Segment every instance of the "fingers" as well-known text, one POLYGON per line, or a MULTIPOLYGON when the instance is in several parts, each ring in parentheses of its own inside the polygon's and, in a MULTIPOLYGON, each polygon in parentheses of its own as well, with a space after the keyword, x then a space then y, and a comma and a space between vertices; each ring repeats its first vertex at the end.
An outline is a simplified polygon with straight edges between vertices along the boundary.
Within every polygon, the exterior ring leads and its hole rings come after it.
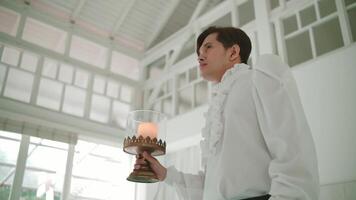
POLYGON ((142 155, 144 156, 142 157, 148 161, 148 162, 153 163, 157 163, 158 162, 157 159, 152 156, 146 152, 145 151, 142 155))
POLYGON ((145 165, 149 164, 150 166, 154 168, 155 166, 160 165, 160 164, 157 159, 150 155, 149 153, 145 152, 141 155, 143 156, 136 156, 136 161, 134 167, 136 169, 140 169, 141 167, 141 165, 145 165))

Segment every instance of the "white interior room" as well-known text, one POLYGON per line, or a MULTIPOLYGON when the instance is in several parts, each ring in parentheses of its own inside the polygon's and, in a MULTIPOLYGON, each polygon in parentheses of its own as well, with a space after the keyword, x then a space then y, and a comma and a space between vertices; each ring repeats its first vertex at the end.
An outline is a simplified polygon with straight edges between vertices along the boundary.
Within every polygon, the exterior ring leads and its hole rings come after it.
POLYGON ((178 199, 176 191, 163 183, 141 184, 125 180, 133 168, 135 157, 123 151, 127 115, 131 110, 146 109, 162 112, 168 116, 166 140, 167 146, 166 154, 157 158, 166 166, 174 165, 177 169, 189 173, 196 173, 201 170, 200 151, 201 130, 204 125, 203 113, 207 112, 212 86, 200 76, 195 49, 195 41, 200 32, 211 25, 240 27, 251 37, 253 47, 249 63, 252 67, 260 55, 267 53, 278 54, 291 68, 296 80, 304 110, 311 129, 317 152, 320 181, 320 200, 356 200, 356 6, 356 0, 0 0, 0 200, 7 200, 157 200, 178 199))

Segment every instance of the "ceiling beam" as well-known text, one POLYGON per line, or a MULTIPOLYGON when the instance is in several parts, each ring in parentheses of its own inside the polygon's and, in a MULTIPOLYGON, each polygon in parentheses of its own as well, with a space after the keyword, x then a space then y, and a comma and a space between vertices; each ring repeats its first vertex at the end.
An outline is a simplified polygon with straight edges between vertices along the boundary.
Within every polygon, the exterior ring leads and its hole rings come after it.
POLYGON ((205 7, 208 2, 208 0, 200 0, 190 19, 188 24, 191 24, 194 20, 198 18, 198 17, 201 13, 203 9, 204 7, 205 9, 205 7))
POLYGON ((110 37, 114 37, 115 35, 119 30, 123 23, 127 17, 129 13, 132 9, 136 2, 136 0, 129 0, 126 4, 123 12, 117 19, 112 30, 111 31, 110 37))
POLYGON ((170 8, 166 9, 166 12, 163 14, 162 19, 158 25, 155 30, 156 30, 152 35, 147 41, 146 44, 147 44, 146 47, 152 46, 151 45, 156 39, 159 35, 167 23, 169 19, 172 15, 178 6, 181 1, 177 0, 173 0, 173 2, 169 5, 171 5, 170 8))
MULTIPOLYGON (((188 32, 188 33, 182 42, 180 43, 179 44, 174 51, 170 59, 169 60, 168 65, 169 67, 172 66, 177 59, 187 41, 189 40, 194 33, 194 31, 189 32, 189 29, 185 31, 188 32)), ((193 13, 187 25, 185 26, 189 27, 192 26, 193 23, 197 18, 199 16, 203 9, 206 5, 208 1, 209 0, 200 0, 198 4, 193 13)))
POLYGON ((75 24, 77 18, 79 14, 87 0, 82 0, 78 1, 78 2, 72 13, 70 17, 70 22, 73 24, 75 24))

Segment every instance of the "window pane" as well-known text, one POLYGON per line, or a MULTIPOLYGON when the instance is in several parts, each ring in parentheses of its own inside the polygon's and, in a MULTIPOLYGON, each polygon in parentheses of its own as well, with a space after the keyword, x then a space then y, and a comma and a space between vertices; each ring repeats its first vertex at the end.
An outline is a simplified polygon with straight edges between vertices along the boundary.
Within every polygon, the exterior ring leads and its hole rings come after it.
POLYGON ((321 0, 317 2, 319 3, 318 4, 320 13, 320 17, 322 18, 326 16, 335 12, 336 12, 336 7, 335 0, 321 0))
POLYGON ((187 83, 188 85, 187 78, 187 74, 188 73, 184 72, 180 74, 179 73, 178 80, 178 87, 180 88, 186 85, 187 83))
POLYGON ((287 50, 288 62, 290 66, 293 66, 313 58, 309 33, 310 32, 306 31, 302 33, 291 38, 286 39, 286 46, 287 50))
POLYGON ((71 196, 75 196, 78 199, 117 199, 134 200, 135 189, 135 183, 129 182, 126 179, 132 169, 131 170, 130 156, 124 153, 121 148, 113 147, 105 145, 100 145, 79 140, 75 151, 71 189, 71 196))
POLYGON ((130 110, 130 105, 128 104, 123 103, 118 101, 114 101, 113 104, 113 113, 112 111, 113 116, 112 118, 115 124, 121 127, 125 128, 126 126, 126 119, 128 114, 130 110))
POLYGON ((296 15, 292 15, 294 16, 291 16, 283 20, 284 35, 288 35, 288 34, 293 32, 299 29, 298 28, 298 27, 296 15))
POLYGON ((37 99, 37 105, 56 110, 59 110, 60 105, 61 101, 62 92, 63 88, 63 84, 57 81, 51 80, 45 78, 41 78, 39 88, 37 99))
POLYGON ((155 111, 161 112, 161 101, 158 101, 154 102, 151 109, 155 111))
POLYGON ((0 130, 0 136, 4 138, 19 140, 21 140, 21 135, 13 132, 4 131, 0 130))
POLYGON ((17 13, 11 10, 7 9, 3 7, 0 7, 0 32, 3 32, 13 36, 16 36, 18 25, 20 18, 20 14, 17 13))
POLYGON ((196 67, 192 67, 194 68, 189 69, 189 82, 196 80, 198 77, 198 68, 196 67))
POLYGON ((195 36, 193 36, 195 35, 191 36, 187 42, 186 42, 181 50, 181 51, 178 57, 175 62, 176 63, 189 56, 193 54, 194 52, 195 54, 195 36))
POLYGON ((190 86, 183 89, 178 92, 178 110, 179 114, 181 114, 186 112, 190 110, 192 106, 192 95, 193 90, 192 86, 190 86))
POLYGON ((93 90, 94 91, 98 93, 103 94, 105 89, 106 79, 104 77, 96 75, 94 79, 93 90))
POLYGON ((172 100, 172 96, 170 96, 168 97, 163 99, 162 102, 162 112, 168 115, 168 116, 172 116, 173 112, 172 114, 172 106, 173 108, 172 100))
POLYGON ((38 59, 39 59, 37 55, 31 54, 33 53, 24 52, 22 56, 21 64, 21 68, 25 69, 32 72, 35 72, 37 67, 38 59))
POLYGON ((8 47, 4 47, 1 60, 2 62, 13 66, 17 66, 19 61, 20 53, 20 51, 16 49, 8 47))
POLYGON ((31 93, 32 89, 33 79, 34 79, 33 74, 16 69, 12 68, 13 69, 9 69, 9 72, 5 88, 4 95, 8 97, 16 99, 21 101, 28 102, 30 101, 31 93))
POLYGON ((20 145, 20 140, 21 136, 18 134, 10 132, 0 131, 0 137, 1 135, 0 142, 0 179, 4 184, 0 184, 0 199, 8 199, 10 193, 10 189, 14 179, 16 163, 19 149, 20 145))
POLYGON ((87 88, 89 77, 89 73, 86 71, 78 69, 76 69, 75 77, 75 81, 74 83, 75 85, 83 88, 87 88))
POLYGON ((85 104, 86 92, 85 90, 77 87, 71 86, 66 86, 65 91, 65 93, 63 105, 63 112, 74 115, 79 116, 83 116, 84 114, 84 108, 85 104))
POLYGON ((78 36, 73 35, 71 43, 70 52, 70 56, 77 59, 95 66, 97 67, 104 68, 106 63, 107 55, 107 48, 88 40, 80 37, 78 36))
POLYGON ((356 0, 345 0, 345 5, 348 6, 354 3, 356 3, 356 0))
POLYGON ((316 52, 318 56, 333 50, 341 47, 344 45, 340 26, 338 18, 334 18, 334 19, 328 21, 313 28, 313 31, 315 40, 316 52))
POLYGON ((109 98, 103 96, 97 95, 93 95, 92 98, 91 110, 90 115, 90 119, 101 122, 106 123, 108 122, 109 118, 110 101, 109 98))
POLYGON ((314 22, 315 20, 316 22, 316 14, 314 5, 313 5, 309 7, 300 11, 300 14, 301 24, 303 27, 308 25, 314 22))
POLYGON ((271 10, 275 9, 275 8, 279 7, 279 0, 270 0, 270 4, 271 10))
MULTIPOLYGON (((216 26, 223 27, 232 26, 232 23, 231 14, 229 13, 219 18, 215 21, 210 24, 209 27, 210 25, 212 26, 216 26)), ((206 26, 204 29, 207 28, 206 26)))
POLYGON ((118 52, 113 51, 112 54, 111 67, 111 71, 115 73, 123 75, 135 80, 138 80, 139 78, 139 64, 138 60, 122 54, 118 52))
POLYGON ((133 93, 133 88, 129 86, 125 85, 122 85, 120 95, 121 100, 125 101, 126 102, 131 102, 132 97, 133 93))
POLYGON ((62 81, 67 83, 72 84, 73 76, 73 74, 74 70, 72 66, 65 64, 61 64, 60 68, 59 75, 58 79, 62 81))
POLYGON ((0 63, 0 93, 1 93, 5 79, 5 76, 7 68, 6 66, 0 63))
POLYGON ((242 26, 254 20, 255 18, 255 13, 253 0, 249 0, 245 2, 238 6, 237 11, 239 19, 239 26, 242 26))
POLYGON ((28 158, 27 158, 25 174, 24 175, 22 195, 28 198, 32 196, 32 198, 37 197, 46 199, 51 196, 55 196, 55 200, 59 198, 61 194, 63 185, 65 168, 66 164, 67 156, 68 144, 52 145, 51 144, 61 143, 52 141, 44 146, 42 142, 47 141, 47 140, 33 137, 31 137, 31 143, 29 147, 28 158), (40 139, 41 143, 33 143, 33 138, 36 140, 40 139), (65 148, 63 149, 58 148, 57 146, 65 146, 65 148))
POLYGON ((64 52, 65 40, 67 36, 66 32, 53 26, 44 23, 31 18, 27 17, 25 24, 23 33, 22 38, 23 39, 34 44, 57 52, 62 53, 64 52))
POLYGON ((207 81, 202 81, 196 84, 195 85, 195 103, 196 107, 204 104, 208 102, 208 85, 207 81))
POLYGON ((165 56, 163 56, 158 59, 154 61, 150 64, 147 67, 147 77, 145 78, 150 79, 159 78, 163 72, 165 65, 165 56))
POLYGON ((51 59, 46 58, 45 57, 42 71, 42 75, 48 77, 55 79, 57 75, 58 62, 51 59))
POLYGON ((119 86, 118 82, 110 80, 107 83, 107 88, 106 95, 111 97, 116 98, 118 97, 119 87, 119 86))
MULTIPOLYGON (((0 142, 1 146, 0 151, 0 162, 9 164, 16 165, 16 164, 18 153, 20 143, 20 139, 14 140, 15 139, 5 138, 0 138, 0 142)), ((16 134, 14 133, 7 132, 5 133, 12 134, 16 134)))

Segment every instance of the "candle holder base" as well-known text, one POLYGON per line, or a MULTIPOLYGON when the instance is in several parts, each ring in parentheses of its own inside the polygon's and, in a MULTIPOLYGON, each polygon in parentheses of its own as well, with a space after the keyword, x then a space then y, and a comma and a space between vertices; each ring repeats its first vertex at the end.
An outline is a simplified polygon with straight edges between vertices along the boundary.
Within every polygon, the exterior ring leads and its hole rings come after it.
POLYGON ((159 181, 159 180, 156 176, 152 171, 142 170, 134 170, 129 176, 127 179, 129 181, 143 183, 154 183, 159 181))
MULTIPOLYGON (((154 156, 164 155, 166 151, 166 143, 161 140, 157 140, 156 138, 151 139, 150 137, 143 138, 141 135, 137 139, 134 135, 131 139, 130 137, 124 139, 124 146, 123 150, 127 153, 139 156, 136 158, 142 158, 142 153, 145 151, 151 155, 154 156)), ((159 180, 152 170, 146 160, 146 164, 141 165, 141 169, 134 169, 127 179, 129 181, 143 183, 154 183, 159 181, 159 180)))

